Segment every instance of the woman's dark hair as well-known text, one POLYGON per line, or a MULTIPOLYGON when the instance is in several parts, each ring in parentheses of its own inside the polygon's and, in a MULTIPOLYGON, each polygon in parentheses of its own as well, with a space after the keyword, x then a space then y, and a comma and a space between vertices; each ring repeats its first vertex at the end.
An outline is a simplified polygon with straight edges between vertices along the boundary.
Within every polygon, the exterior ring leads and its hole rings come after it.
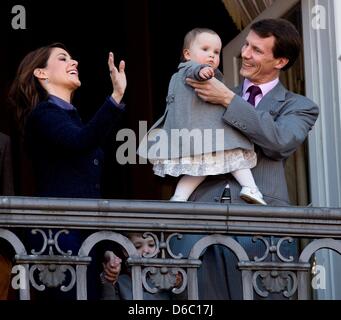
POLYGON ((61 43, 53 43, 30 52, 24 57, 19 66, 14 80, 9 91, 9 102, 11 106, 15 111, 15 116, 18 126, 19 131, 23 134, 24 127, 28 116, 38 103, 47 99, 48 95, 47 91, 42 87, 38 79, 34 75, 34 70, 37 68, 44 68, 47 66, 47 62, 50 56, 52 49, 59 48, 66 50, 65 46, 61 43))
POLYGON ((181 62, 185 62, 186 60, 184 57, 183 52, 184 50, 189 48, 198 35, 203 33, 207 33, 219 36, 216 32, 210 29, 206 28, 194 28, 185 35, 184 40, 183 46, 181 54, 181 62))
POLYGON ((283 19, 263 19, 252 24, 250 29, 262 38, 265 38, 273 36, 275 37, 275 43, 273 49, 273 54, 274 58, 286 58, 289 60, 282 70, 286 70, 290 68, 294 63, 299 55, 301 44, 301 38, 297 30, 293 24, 287 20, 283 19))

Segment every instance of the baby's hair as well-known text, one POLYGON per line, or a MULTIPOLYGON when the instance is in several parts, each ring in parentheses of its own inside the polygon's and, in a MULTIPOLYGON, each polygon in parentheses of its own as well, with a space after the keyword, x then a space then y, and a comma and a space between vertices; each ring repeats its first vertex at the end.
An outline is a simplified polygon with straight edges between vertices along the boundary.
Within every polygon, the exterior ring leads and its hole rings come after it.
POLYGON ((183 53, 184 49, 188 49, 197 36, 203 33, 207 33, 219 36, 216 32, 211 29, 205 28, 195 28, 191 30, 185 35, 184 40, 183 46, 181 54, 181 61, 183 62, 187 61, 186 60, 183 55, 183 53))

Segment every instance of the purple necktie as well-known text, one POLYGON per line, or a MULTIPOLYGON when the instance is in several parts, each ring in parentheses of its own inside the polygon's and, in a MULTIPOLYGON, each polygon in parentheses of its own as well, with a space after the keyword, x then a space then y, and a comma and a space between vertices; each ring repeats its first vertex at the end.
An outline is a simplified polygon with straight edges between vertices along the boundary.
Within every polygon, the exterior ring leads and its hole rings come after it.
POLYGON ((251 92, 250 93, 249 97, 247 101, 248 102, 254 106, 255 106, 255 97, 263 92, 261 90, 258 86, 251 85, 253 86, 250 86, 247 90, 247 92, 251 92))

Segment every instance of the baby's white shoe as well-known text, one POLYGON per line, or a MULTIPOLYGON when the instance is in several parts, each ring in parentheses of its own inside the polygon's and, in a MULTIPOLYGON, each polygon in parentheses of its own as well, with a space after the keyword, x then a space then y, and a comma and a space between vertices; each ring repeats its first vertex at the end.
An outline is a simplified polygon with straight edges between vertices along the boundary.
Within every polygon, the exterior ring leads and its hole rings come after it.
POLYGON ((240 193, 240 197, 245 201, 252 204, 256 204, 267 205, 267 203, 263 200, 263 196, 261 192, 260 192, 258 188, 256 189, 252 189, 249 187, 243 186, 240 193))

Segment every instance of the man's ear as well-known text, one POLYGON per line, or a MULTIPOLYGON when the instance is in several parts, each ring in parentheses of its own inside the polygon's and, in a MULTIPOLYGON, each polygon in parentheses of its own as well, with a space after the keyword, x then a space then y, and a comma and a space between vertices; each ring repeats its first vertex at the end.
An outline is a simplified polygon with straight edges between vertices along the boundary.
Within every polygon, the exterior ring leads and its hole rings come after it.
POLYGON ((40 68, 36 68, 33 73, 35 77, 39 79, 39 80, 43 80, 47 78, 46 74, 44 70, 45 69, 40 68))
POLYGON ((277 63, 275 67, 275 68, 279 70, 284 69, 282 68, 286 66, 285 65, 289 62, 289 59, 284 57, 280 58, 277 59, 277 63))

